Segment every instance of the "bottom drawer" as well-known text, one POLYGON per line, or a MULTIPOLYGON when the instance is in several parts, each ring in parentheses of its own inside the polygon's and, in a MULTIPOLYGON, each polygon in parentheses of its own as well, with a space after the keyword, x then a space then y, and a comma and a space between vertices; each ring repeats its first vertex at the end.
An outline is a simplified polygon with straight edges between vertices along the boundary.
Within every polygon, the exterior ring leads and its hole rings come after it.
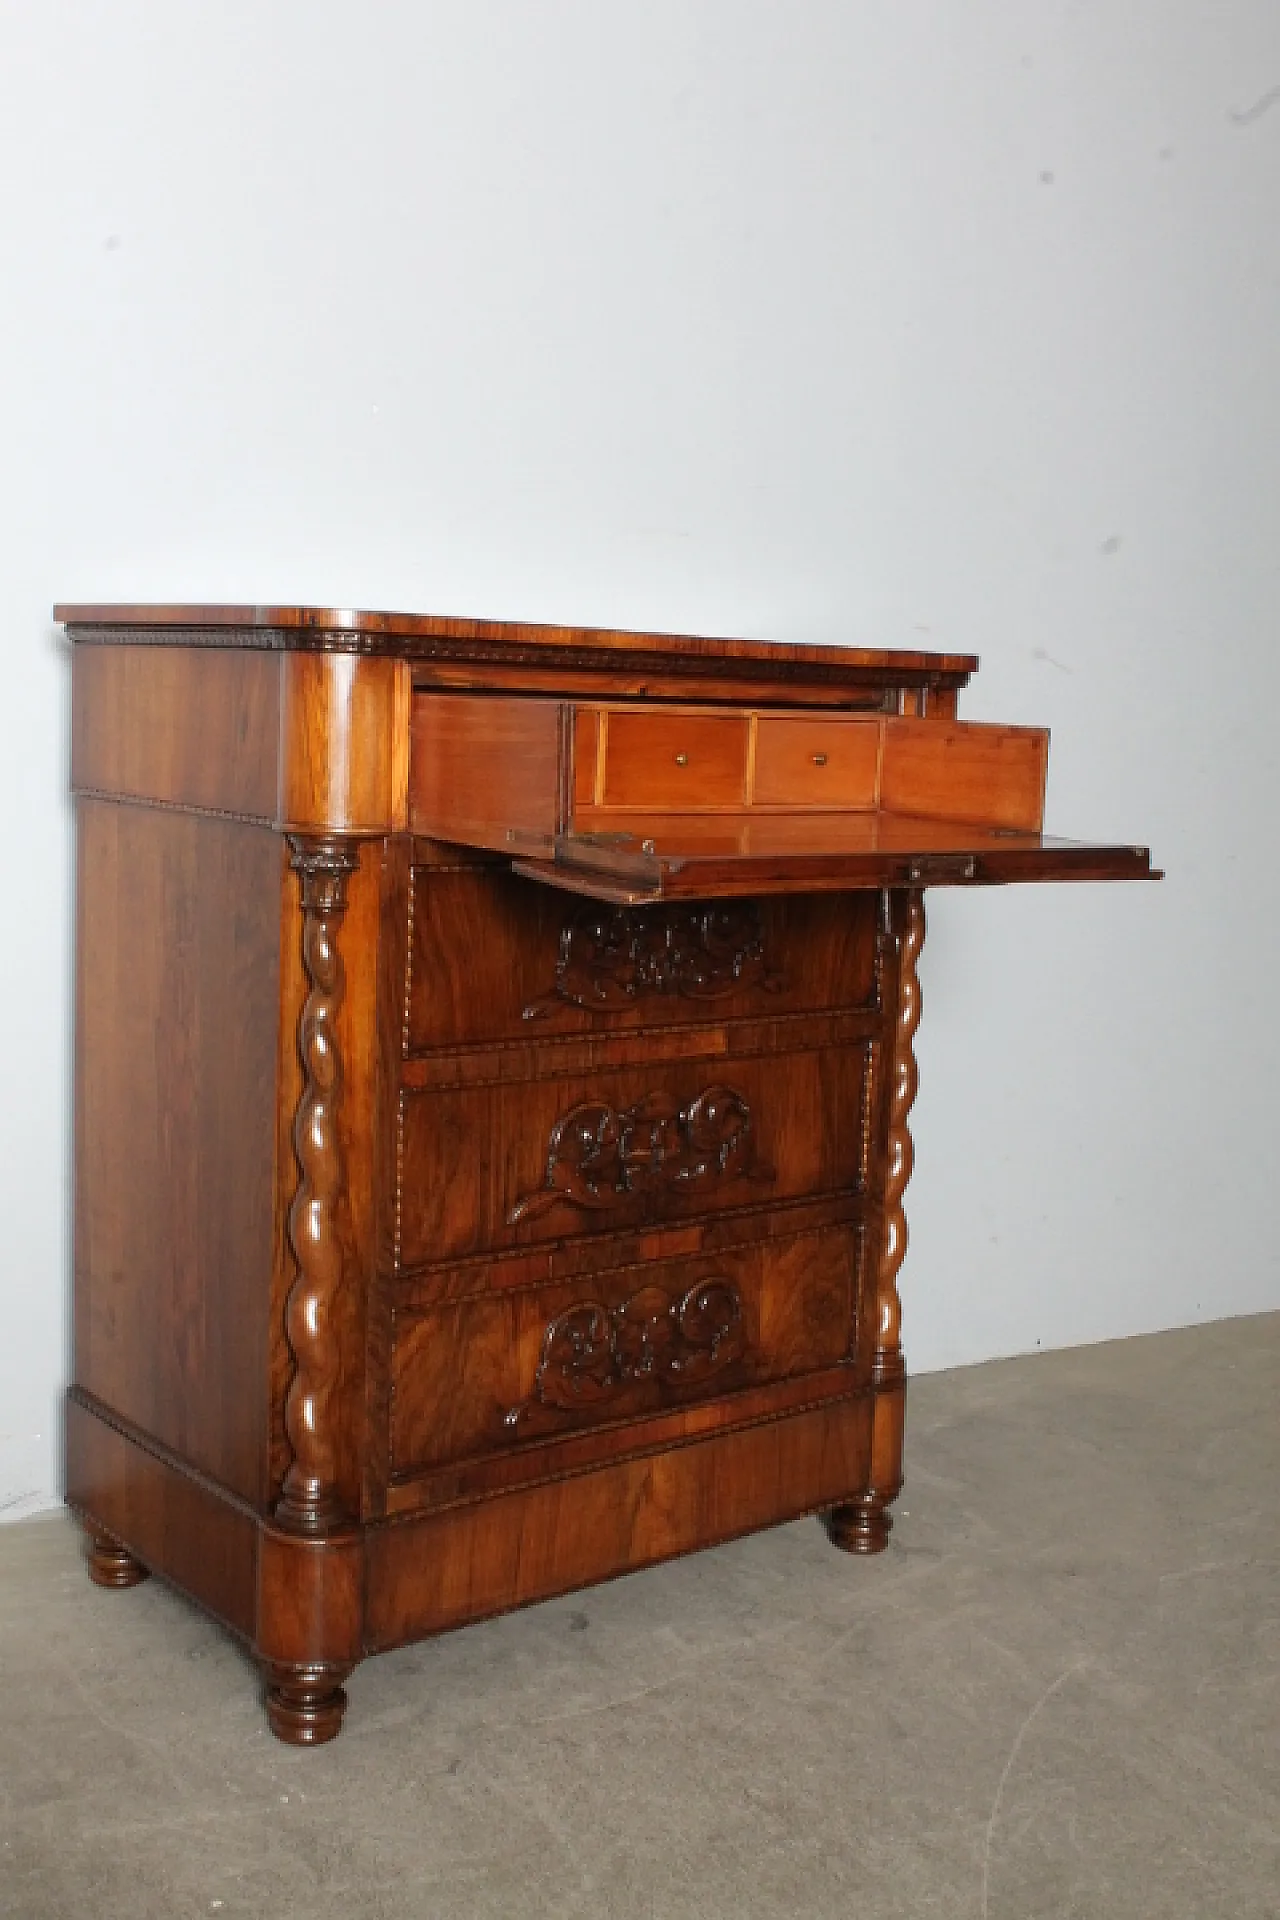
POLYGON ((483 1294, 396 1315, 391 1362, 391 1470, 396 1479, 590 1428, 640 1418, 838 1365, 854 1353, 858 1228, 841 1226, 708 1256, 648 1263, 557 1286, 483 1294))

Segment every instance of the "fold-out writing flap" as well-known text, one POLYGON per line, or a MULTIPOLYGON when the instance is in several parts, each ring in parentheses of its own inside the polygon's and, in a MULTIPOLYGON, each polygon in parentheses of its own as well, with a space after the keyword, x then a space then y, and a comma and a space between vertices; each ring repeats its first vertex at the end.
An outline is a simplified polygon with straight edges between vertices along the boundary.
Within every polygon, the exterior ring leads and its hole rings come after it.
POLYGON ((514 871, 557 887, 620 903, 672 898, 712 898, 765 893, 831 891, 900 886, 1008 884, 1015 882, 1155 878, 1147 848, 1074 842, 1036 833, 876 811, 864 813, 714 817, 668 814, 631 818, 628 832, 557 835, 546 857, 515 859, 514 871))

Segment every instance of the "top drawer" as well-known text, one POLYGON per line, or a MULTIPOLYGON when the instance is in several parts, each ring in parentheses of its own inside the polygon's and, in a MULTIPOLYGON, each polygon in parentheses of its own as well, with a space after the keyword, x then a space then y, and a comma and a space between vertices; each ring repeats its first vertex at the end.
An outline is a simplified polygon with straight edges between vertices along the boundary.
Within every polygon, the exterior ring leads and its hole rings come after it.
POLYGON ((605 906, 520 879, 496 863, 488 868, 415 867, 410 888, 403 1041, 409 1055, 503 1044, 502 1060, 511 1062, 518 1046, 575 1036, 609 1039, 642 1029, 723 1029, 736 1023, 782 1023, 782 1035, 797 1017, 868 1008, 874 992, 876 905, 871 897, 807 895, 730 903, 626 908, 605 906))

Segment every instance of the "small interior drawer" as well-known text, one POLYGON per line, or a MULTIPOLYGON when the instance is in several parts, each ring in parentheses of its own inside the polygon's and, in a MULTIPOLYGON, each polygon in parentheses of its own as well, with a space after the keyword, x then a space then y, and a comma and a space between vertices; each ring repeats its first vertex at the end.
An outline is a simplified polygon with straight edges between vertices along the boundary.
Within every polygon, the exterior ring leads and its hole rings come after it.
POLYGON ((521 877, 619 906, 882 887, 1146 877, 1153 871, 1145 847, 1078 844, 1046 838, 1042 829, 1049 735, 1041 728, 958 722, 946 714, 902 715, 717 706, 600 703, 417 691, 413 700, 407 820, 413 834, 503 852, 521 877))
POLYGON ((600 805, 606 807, 698 811, 741 808, 746 799, 749 722, 745 715, 637 709, 633 712, 610 710, 603 712, 597 778, 600 805))
POLYGON ((825 718, 809 715, 791 717, 761 715, 758 719, 751 802, 759 807, 844 808, 869 809, 876 803, 881 734, 879 718, 825 718))

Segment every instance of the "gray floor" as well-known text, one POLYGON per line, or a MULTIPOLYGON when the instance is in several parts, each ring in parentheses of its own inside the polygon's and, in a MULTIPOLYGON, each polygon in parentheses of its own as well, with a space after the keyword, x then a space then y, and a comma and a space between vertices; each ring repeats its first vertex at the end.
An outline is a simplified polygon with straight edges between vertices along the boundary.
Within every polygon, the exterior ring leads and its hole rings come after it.
POLYGON ((374 1916, 857 1916, 998 1917, 1280 1915, 1280 1315, 922 1378, 911 1391, 907 1487, 889 1554, 864 1562, 837 1555, 810 1521, 372 1662, 354 1675, 346 1732, 313 1754, 283 1749, 266 1734, 249 1666, 230 1641, 157 1583, 114 1595, 87 1585, 69 1522, 56 1515, 0 1530, 0 1912, 20 1920, 374 1916))

